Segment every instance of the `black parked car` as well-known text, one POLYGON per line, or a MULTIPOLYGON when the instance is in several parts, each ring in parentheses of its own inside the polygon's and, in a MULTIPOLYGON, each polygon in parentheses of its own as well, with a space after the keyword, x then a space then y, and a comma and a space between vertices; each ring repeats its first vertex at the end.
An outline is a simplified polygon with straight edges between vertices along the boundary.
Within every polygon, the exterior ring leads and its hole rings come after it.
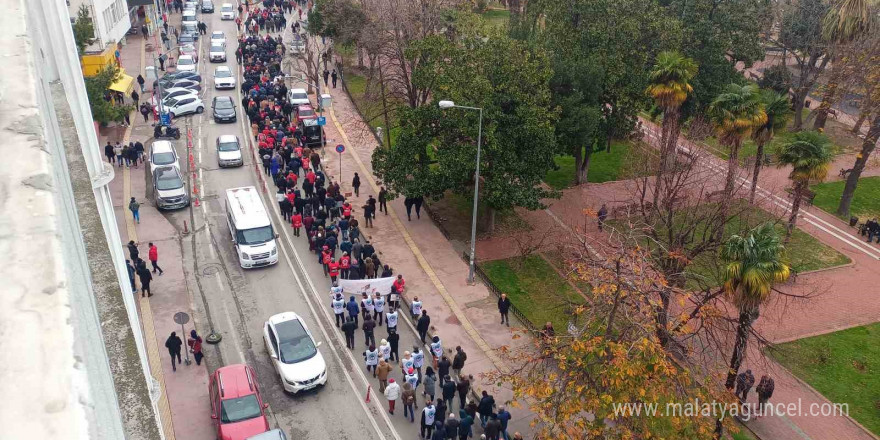
POLYGON ((214 5, 212 1, 210 0, 203 0, 201 3, 201 12, 206 13, 213 13, 214 11, 214 5))
POLYGON ((213 117, 216 122, 236 122, 236 113, 235 104, 231 96, 215 96, 212 101, 213 117))

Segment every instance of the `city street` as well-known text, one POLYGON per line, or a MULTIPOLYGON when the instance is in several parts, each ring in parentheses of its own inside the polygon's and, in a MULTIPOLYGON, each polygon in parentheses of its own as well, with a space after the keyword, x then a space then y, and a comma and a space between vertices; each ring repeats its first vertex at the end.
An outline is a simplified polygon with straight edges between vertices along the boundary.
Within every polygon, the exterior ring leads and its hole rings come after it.
MULTIPOLYGON (((199 71, 203 79, 202 99, 206 106, 205 113, 176 119, 176 125, 192 133, 192 151, 195 169, 188 172, 194 180, 191 188, 198 192, 199 205, 165 214, 177 231, 190 230, 183 240, 183 256, 187 287, 194 301, 195 319, 203 336, 213 331, 222 335, 224 339, 217 345, 204 344, 205 358, 209 372, 228 364, 245 363, 255 368, 263 395, 270 405, 271 420, 291 437, 385 439, 415 436, 418 424, 412 425, 397 416, 391 424, 383 399, 378 399, 374 389, 370 404, 365 402, 368 385, 377 383, 373 380, 367 382, 361 348, 362 332, 358 331, 359 350, 354 353, 344 348, 344 339, 332 322, 332 313, 329 307, 329 279, 325 278, 304 238, 294 238, 286 222, 281 221, 273 195, 269 198, 263 191, 263 202, 272 212, 276 232, 280 234, 279 264, 269 267, 246 270, 240 268, 225 219, 225 189, 246 186, 262 187, 261 169, 254 166, 255 158, 247 143, 251 136, 245 128, 247 116, 238 108, 238 122, 231 124, 216 124, 210 115, 210 103, 214 96, 231 96, 239 103, 239 89, 219 91, 213 88, 213 68, 222 64, 237 69, 234 56, 237 35, 234 21, 220 21, 220 14, 201 14, 200 18, 208 25, 208 34, 218 30, 226 33, 228 62, 222 63, 207 63, 207 38, 200 39, 199 71), (292 396, 284 392, 264 345, 262 336, 263 324, 269 316, 290 310, 303 317, 317 341, 325 343, 319 348, 328 365, 328 380, 325 386, 292 396), (244 166, 236 168, 222 168, 218 166, 215 142, 220 135, 236 135, 243 144, 244 166)), ((401 353, 416 340, 414 328, 401 323, 401 353)), ((182 168, 187 169, 187 144, 184 136, 175 143, 182 168)), ((387 335, 384 327, 376 330, 377 341, 387 335)), ((210 423, 210 420, 198 421, 191 420, 187 423, 210 423)), ((392 376, 399 377, 399 369, 392 376)))

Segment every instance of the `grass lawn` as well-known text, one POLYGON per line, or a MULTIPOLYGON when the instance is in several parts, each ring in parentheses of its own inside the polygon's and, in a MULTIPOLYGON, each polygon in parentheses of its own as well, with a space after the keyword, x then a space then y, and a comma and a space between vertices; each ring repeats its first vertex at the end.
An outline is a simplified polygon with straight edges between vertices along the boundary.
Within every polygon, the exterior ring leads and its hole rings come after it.
POLYGON ((735 440, 758 440, 754 435, 744 427, 741 426, 739 432, 730 436, 735 440))
MULTIPOLYGON (((627 176, 625 172, 625 161, 631 150, 631 144, 627 141, 614 141, 611 148, 611 152, 602 151, 593 153, 588 172, 588 183, 599 183, 624 179, 633 176, 627 176)), ((564 189, 573 185, 575 173, 574 156, 555 156, 555 162, 559 169, 549 171, 543 180, 554 189, 564 189)))
MULTIPOLYGON (((361 75, 354 69, 349 69, 350 71, 346 74, 345 81, 346 85, 355 105, 367 119, 371 129, 375 132, 378 127, 382 127, 385 131, 385 122, 382 110, 382 105, 381 98, 372 96, 366 96, 367 78, 361 75)), ((399 132, 399 126, 396 113, 391 110, 394 108, 394 103, 389 101, 387 105, 389 110, 389 122, 393 128, 391 132, 391 142, 394 143, 399 132)), ((385 135, 383 131, 382 140, 383 143, 387 143, 385 135)))
MULTIPOLYGON (((851 205, 850 211, 853 216, 860 217, 863 221, 873 217, 880 217, 880 177, 866 177, 859 180, 851 205)), ((814 201, 814 205, 829 213, 836 215, 836 211, 845 185, 845 181, 835 181, 811 186, 810 189, 816 193, 814 201)))
POLYGON ((853 328, 841 331, 782 344, 770 354, 784 366, 824 395, 830 401, 836 403, 845 403, 849 405, 849 415, 875 434, 880 435, 880 412, 877 407, 880 402, 880 322, 866 326, 853 328))
MULTIPOLYGON (((447 192, 441 200, 429 202, 430 208, 439 218, 452 239, 466 242, 470 241, 473 201, 472 194, 464 195, 447 192)), ((501 235, 521 231, 527 231, 531 229, 529 223, 518 216, 514 209, 502 211, 496 211, 495 216, 495 230, 493 235, 501 235)), ((487 211, 485 204, 481 204, 478 209, 477 236, 478 240, 489 235, 487 231, 485 222, 487 211)))
POLYGON ((502 293, 506 293, 516 308, 521 311, 536 328, 540 328, 548 321, 552 323, 557 332, 564 332, 570 319, 569 304, 582 304, 585 300, 570 285, 566 283, 548 263, 538 255, 531 255, 526 257, 517 257, 508 259, 483 262, 479 265, 493 283, 502 293))
POLYGON ((509 22, 510 13, 507 9, 499 8, 490 8, 481 14, 484 20, 489 24, 493 26, 506 26, 509 22))

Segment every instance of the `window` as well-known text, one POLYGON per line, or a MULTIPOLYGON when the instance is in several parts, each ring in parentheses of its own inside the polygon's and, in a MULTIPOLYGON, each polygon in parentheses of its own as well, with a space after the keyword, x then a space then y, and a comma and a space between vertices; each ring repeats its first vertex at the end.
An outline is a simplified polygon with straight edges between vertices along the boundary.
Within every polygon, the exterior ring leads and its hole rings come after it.
POLYGON ((271 226, 261 227, 238 231, 237 243, 241 245, 255 245, 265 243, 274 239, 274 232, 271 226))
POLYGON ((112 28, 119 22, 128 16, 127 5, 126 0, 117 0, 102 11, 105 24, 108 29, 112 28))
POLYGON ((311 358, 317 354, 317 350, 311 338, 298 320, 291 320, 276 324, 276 328, 279 336, 279 357, 281 361, 286 364, 298 363, 311 358))
POLYGON ((232 423, 257 417, 261 415, 261 409, 255 394, 251 394, 240 398, 228 399, 221 401, 221 419, 222 423, 232 423))

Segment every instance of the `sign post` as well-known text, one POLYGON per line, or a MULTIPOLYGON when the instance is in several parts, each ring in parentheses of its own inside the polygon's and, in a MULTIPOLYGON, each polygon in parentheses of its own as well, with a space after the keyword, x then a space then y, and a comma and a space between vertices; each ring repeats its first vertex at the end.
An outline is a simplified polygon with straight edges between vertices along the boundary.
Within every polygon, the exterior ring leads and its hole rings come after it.
POLYGON ((345 150, 345 146, 341 144, 338 144, 335 149, 339 154, 339 167, 340 171, 339 176, 339 181, 342 182, 342 154, 345 150))
MULTIPOLYGON (((186 335, 184 326, 189 320, 189 315, 184 312, 177 312, 174 316, 174 321, 181 326, 182 339, 186 342, 186 335)), ((190 359, 188 355, 188 350, 184 348, 185 356, 185 363, 188 367, 191 363, 190 359)))

